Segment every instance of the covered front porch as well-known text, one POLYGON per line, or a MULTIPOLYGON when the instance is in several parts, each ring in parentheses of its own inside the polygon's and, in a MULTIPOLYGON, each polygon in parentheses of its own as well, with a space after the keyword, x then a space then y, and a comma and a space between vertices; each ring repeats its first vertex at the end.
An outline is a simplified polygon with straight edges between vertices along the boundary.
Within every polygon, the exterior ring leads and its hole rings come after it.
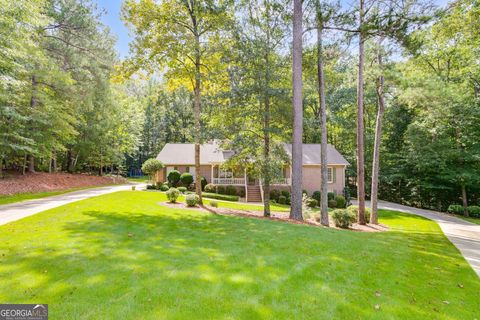
MULTIPOLYGON (((230 169, 222 168, 221 164, 213 164, 211 168, 211 183, 218 185, 247 186, 245 185, 262 185, 262 180, 248 173, 246 169, 242 168, 236 169, 230 169)), ((271 185, 276 185, 287 186, 291 185, 290 173, 286 168, 283 172, 283 177, 276 178, 271 181, 271 185)))

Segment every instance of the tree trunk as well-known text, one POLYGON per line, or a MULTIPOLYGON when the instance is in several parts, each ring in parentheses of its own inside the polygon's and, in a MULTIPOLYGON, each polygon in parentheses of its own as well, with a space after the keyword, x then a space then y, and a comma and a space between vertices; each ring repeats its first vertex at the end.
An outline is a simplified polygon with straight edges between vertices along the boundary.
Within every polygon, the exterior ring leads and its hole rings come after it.
POLYGON ((52 170, 54 173, 57 172, 57 160, 56 153, 54 153, 52 159, 52 170))
POLYGON ((24 156, 22 168, 22 175, 25 175, 26 171, 26 168, 27 156, 25 153, 24 156))
POLYGON ((465 217, 469 217, 468 208, 467 195, 465 183, 461 185, 462 198, 462 202, 464 210, 464 215, 465 217))
POLYGON ((67 152, 67 172, 72 173, 73 173, 74 169, 74 159, 73 152, 70 148, 67 152))
MULTIPOLYGON (((199 204, 203 204, 201 182, 200 167, 200 163, 201 123, 200 119, 201 113, 201 72, 200 68, 201 64, 200 56, 201 58, 200 47, 200 38, 197 33, 195 40, 195 73, 194 96, 194 119, 195 133, 194 137, 195 147, 195 186, 196 192, 199 197, 199 204)), ((194 23, 195 29, 197 28, 196 23, 194 23)))
POLYGON ((33 173, 35 172, 35 159, 33 155, 28 155, 28 172, 33 173))
POLYGON ((269 87, 270 83, 269 66, 269 53, 267 52, 265 56, 266 70, 265 79, 266 81, 264 101, 264 122, 263 126, 264 142, 264 158, 263 171, 264 183, 263 187, 264 201, 264 216, 269 217, 271 213, 270 210, 270 185, 271 181, 270 162, 270 98, 269 87))
POLYGON ((366 225, 365 212, 365 179, 364 156, 364 74, 363 76, 364 68, 364 37, 362 27, 363 29, 364 9, 364 0, 359 0, 360 9, 359 10, 359 30, 360 28, 359 37, 359 57, 358 72, 357 95, 357 193, 359 210, 358 208, 358 223, 362 225, 366 225))
POLYGON ((320 108, 321 143, 321 189, 320 187, 321 195, 320 203, 321 213, 321 217, 320 221, 322 225, 329 226, 328 201, 328 191, 327 184, 328 180, 327 157, 327 117, 325 95, 325 84, 323 64, 323 52, 322 35, 323 31, 322 26, 323 22, 321 19, 320 3, 317 3, 317 47, 317 55, 318 89, 320 108))
MULTIPOLYGON (((36 76, 32 74, 31 81, 32 86, 31 107, 31 112, 37 107, 38 101, 36 95, 37 88, 38 84, 37 83, 36 76)), ((28 158, 28 172, 32 172, 31 173, 35 172, 35 159, 33 155, 29 155, 28 158)), ((32 125, 30 122, 30 128, 31 132, 33 130, 32 125)))
POLYGON ((303 220, 302 207, 302 146, 303 124, 302 88, 302 13, 302 0, 293 0, 293 61, 292 65, 293 79, 293 124, 292 159, 292 180, 291 207, 290 218, 296 220, 303 220))
POLYGON ((382 123, 383 115, 385 110, 384 97, 384 87, 383 64, 381 50, 381 40, 380 40, 377 58, 381 74, 378 76, 377 94, 378 108, 376 121, 375 134, 374 151, 373 155, 372 172, 371 201, 371 211, 370 224, 378 224, 378 187, 379 181, 380 159, 380 150, 382 131, 382 123))

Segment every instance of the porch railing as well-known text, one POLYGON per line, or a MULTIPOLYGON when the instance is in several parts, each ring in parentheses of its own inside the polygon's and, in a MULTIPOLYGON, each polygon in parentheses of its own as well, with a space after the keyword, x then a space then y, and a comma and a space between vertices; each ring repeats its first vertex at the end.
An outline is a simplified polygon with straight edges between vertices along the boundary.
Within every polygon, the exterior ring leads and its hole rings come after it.
POLYGON ((290 185, 291 183, 291 179, 289 178, 276 178, 278 179, 274 179, 271 184, 274 185, 290 185))
POLYGON ((213 184, 220 185, 245 185, 245 178, 213 178, 213 184))

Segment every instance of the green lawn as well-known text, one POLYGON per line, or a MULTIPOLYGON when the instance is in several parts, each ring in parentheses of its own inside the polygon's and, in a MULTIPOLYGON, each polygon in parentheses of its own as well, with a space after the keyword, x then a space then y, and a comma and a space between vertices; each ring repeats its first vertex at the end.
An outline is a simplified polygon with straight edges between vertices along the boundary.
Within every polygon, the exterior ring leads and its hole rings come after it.
POLYGON ((459 215, 455 215, 455 216, 467 221, 480 225, 480 218, 470 217, 466 217, 459 215))
POLYGON ((157 204, 166 199, 163 193, 125 191, 85 200, 47 211, 0 227, 0 302, 5 303, 48 303, 52 319, 334 319, 476 319, 480 313, 480 280, 455 248, 445 237, 435 223, 421 217, 381 210, 380 222, 391 226, 391 231, 382 233, 363 233, 330 229, 258 219, 219 215, 182 209, 170 209, 157 204))

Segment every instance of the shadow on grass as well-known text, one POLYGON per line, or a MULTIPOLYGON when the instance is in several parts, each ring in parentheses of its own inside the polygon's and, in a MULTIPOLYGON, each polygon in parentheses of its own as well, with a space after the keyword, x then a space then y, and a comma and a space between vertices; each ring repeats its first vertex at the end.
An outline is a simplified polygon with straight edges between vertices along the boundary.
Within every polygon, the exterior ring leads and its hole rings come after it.
MULTIPOLYGON (((58 232, 59 238, 46 244, 39 243, 37 249, 32 251, 20 250, 20 243, 11 243, 10 252, 16 255, 1 260, 0 268, 5 288, 0 290, 0 300, 12 302, 31 302, 40 300, 51 305, 52 318, 197 318, 273 318, 292 318, 299 314, 306 318, 383 318, 373 307, 380 302, 385 313, 392 317, 430 318, 433 306, 443 315, 462 312, 462 307, 456 304, 443 311, 442 299, 456 300, 455 296, 449 297, 447 283, 455 288, 459 277, 459 270, 467 273, 465 265, 456 266, 459 257, 440 234, 391 232, 373 234, 348 232, 246 218, 230 217, 180 210, 167 214, 89 210, 81 213, 83 218, 65 223, 58 232), (380 299, 374 295, 377 290, 387 297, 380 299), (441 266, 441 271, 433 270, 433 266, 441 266), (373 277, 371 271, 381 276, 373 277)), ((472 291, 466 289, 455 294, 459 301, 472 291)))

